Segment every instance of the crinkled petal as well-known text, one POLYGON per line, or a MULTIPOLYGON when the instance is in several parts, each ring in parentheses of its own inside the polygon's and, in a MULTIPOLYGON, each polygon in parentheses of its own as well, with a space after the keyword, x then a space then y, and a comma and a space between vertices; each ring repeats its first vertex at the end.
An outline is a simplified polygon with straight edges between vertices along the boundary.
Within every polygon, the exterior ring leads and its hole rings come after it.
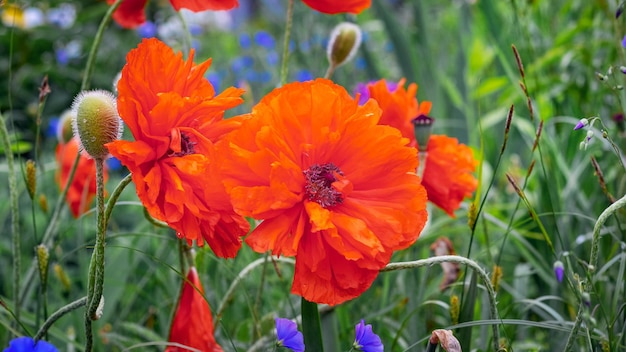
POLYGON ((303 0, 303 2, 312 8, 323 13, 330 14, 345 13, 345 12, 357 14, 370 7, 371 3, 371 0, 303 0))

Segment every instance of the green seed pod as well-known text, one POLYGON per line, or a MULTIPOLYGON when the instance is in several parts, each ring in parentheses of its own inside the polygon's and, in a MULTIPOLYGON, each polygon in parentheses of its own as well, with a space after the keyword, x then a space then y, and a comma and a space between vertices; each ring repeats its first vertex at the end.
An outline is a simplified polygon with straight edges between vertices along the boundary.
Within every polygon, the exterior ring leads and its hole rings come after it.
POLYGON ((115 97, 112 93, 102 90, 82 92, 76 97, 72 109, 75 115, 73 122, 73 127, 74 133, 79 139, 82 147, 93 159, 106 159, 109 154, 105 144, 121 138, 122 126, 117 110, 115 97))

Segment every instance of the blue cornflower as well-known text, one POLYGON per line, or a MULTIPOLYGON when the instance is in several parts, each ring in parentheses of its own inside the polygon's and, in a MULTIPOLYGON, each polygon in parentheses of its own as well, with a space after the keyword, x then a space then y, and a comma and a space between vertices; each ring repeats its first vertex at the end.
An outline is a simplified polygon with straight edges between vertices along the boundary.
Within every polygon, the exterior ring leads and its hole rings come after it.
POLYGON ((254 35, 254 40, 256 44, 269 50, 270 50, 274 49, 275 45, 275 41, 271 34, 265 31, 259 31, 254 35))
POLYGON ((149 38, 156 37, 156 36, 158 32, 157 26, 154 22, 148 21, 147 21, 137 28, 137 33, 143 38, 149 38))
POLYGON ((356 332, 356 336, 355 340, 353 344, 353 348, 359 351, 368 352, 384 352, 384 347, 379 336, 373 333, 371 324, 365 325, 364 320, 362 320, 355 326, 356 332))
POLYGON ((250 36, 246 33, 242 33, 239 37, 239 42, 240 46, 242 49, 246 49, 250 48, 251 44, 251 40, 250 36))
POLYGON ((283 318, 275 318, 276 324, 277 346, 284 347, 288 348, 295 352, 304 352, 305 349, 303 336, 301 332, 297 328, 297 324, 289 319, 283 318))
POLYGON ((36 342, 30 337, 25 336, 16 338, 10 341, 10 345, 3 352, 58 352, 57 348, 48 342, 41 340, 36 342))
POLYGON ((314 78, 313 74, 309 71, 305 69, 300 69, 302 70, 297 71, 296 76, 296 80, 300 82, 309 81, 309 80, 313 80, 314 78))

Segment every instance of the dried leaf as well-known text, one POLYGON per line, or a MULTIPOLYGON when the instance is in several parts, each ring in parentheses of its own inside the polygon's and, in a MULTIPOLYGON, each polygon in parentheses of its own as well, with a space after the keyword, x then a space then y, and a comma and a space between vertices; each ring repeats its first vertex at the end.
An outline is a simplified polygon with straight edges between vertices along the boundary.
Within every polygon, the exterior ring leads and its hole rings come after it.
POLYGON ((458 340, 454 336, 451 330, 436 329, 432 332, 431 337, 429 343, 435 345, 440 344, 443 349, 448 352, 462 352, 461 346, 458 340))
MULTIPOLYGON (((440 290, 443 291, 451 284, 457 280, 459 276, 460 269, 459 264, 455 263, 440 263, 443 271, 443 279, 440 285, 440 290)), ((435 256, 451 255, 455 255, 456 253, 449 239, 445 237, 440 237, 432 244, 430 248, 434 253, 435 256)))

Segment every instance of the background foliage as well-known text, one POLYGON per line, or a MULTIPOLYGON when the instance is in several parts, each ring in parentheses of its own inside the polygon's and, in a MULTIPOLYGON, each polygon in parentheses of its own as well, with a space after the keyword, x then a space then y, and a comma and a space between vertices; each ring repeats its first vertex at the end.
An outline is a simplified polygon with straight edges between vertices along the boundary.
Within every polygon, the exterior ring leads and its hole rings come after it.
MULTIPOLYGON (((480 186, 475 202, 484 205, 473 232, 466 225, 470 199, 453 218, 432 207, 431 222, 414 246, 395 255, 393 262, 431 257, 430 246, 441 235, 451 240, 457 253, 477 261, 490 272, 501 266, 498 296, 499 321, 489 321, 484 289, 462 267, 462 277, 448 289, 440 291, 442 271, 438 266, 381 274, 372 287, 359 298, 327 311, 321 317, 328 351, 349 350, 355 325, 361 318, 372 324, 389 351, 421 351, 434 328, 454 328, 465 349, 490 350, 490 324, 499 324, 504 346, 515 351, 562 350, 575 318, 581 291, 576 277, 587 278, 591 236, 595 219, 611 203, 590 160, 596 158, 608 193, 618 199, 625 193, 624 160, 624 74, 619 70, 626 60, 622 39, 626 33, 623 17, 614 17, 620 3, 614 0, 488 0, 466 1, 456 0, 386 1, 374 0, 371 8, 357 17, 329 16, 315 12, 296 0, 290 63, 290 81, 322 76, 326 70, 325 45, 334 25, 345 19, 358 22, 366 38, 355 60, 337 71, 333 79, 352 91, 357 83, 384 78, 419 83, 418 99, 433 101, 434 132, 451 135, 474 148, 481 161, 480 186), (580 118, 598 115, 605 126, 594 125, 595 134, 586 150, 578 149, 585 131, 571 131, 580 118), (459 326, 450 319, 450 299, 454 294, 462 299, 459 326), (552 264, 558 260, 564 262, 566 277, 562 284, 556 280, 552 264), (514 106, 507 147, 502 151, 507 113, 514 106), (505 176, 510 175, 524 191, 525 204, 505 176), (524 66, 523 78, 511 46, 516 46, 524 66), (533 147, 541 123, 542 130, 537 149, 533 147), (524 82, 528 96, 519 85, 524 82)), ((7 1, 22 8, 37 7, 46 13, 69 5, 75 9, 75 19, 68 27, 49 22, 33 28, 0 26, 0 111, 9 121, 13 138, 30 146, 18 159, 39 158, 38 190, 52 206, 60 193, 54 179, 53 149, 57 141, 46 129, 71 103, 79 89, 88 49, 99 22, 107 9, 105 2, 7 1), (37 89, 47 74, 52 91, 46 102, 40 127, 41 151, 32 150, 37 136, 37 89)), ((118 351, 143 342, 165 341, 181 282, 178 241, 171 230, 158 228, 143 219, 143 210, 130 186, 113 213, 107 240, 105 293, 106 307, 103 318, 95 323, 97 350, 118 351)), ((232 13, 205 14, 187 18, 198 60, 214 58, 208 77, 220 91, 233 84, 247 88, 246 103, 232 114, 245 112, 278 82, 286 0, 242 1, 242 8, 232 13)), ((225 350, 247 350, 264 336, 271 336, 275 316, 296 317, 300 299, 289 294, 293 268, 285 264, 270 264, 255 269, 244 278, 218 319, 216 335, 225 350)), ((623 212, 617 212, 602 230, 599 261, 590 298, 577 348, 581 350, 622 350, 626 348, 626 320, 625 303, 626 241, 623 212)), ((50 256, 51 266, 47 299, 50 312, 84 294, 95 223, 93 212, 74 221, 65 209, 50 256)), ((214 314, 238 272, 261 256, 245 248, 235 260, 219 260, 206 248, 197 249, 197 264, 214 314)), ((111 26, 106 32, 90 87, 110 89, 128 51, 138 44, 142 33, 111 26)), ((22 271, 27 272, 50 214, 32 202, 20 183, 22 271)), ((0 275, 0 299, 12 307, 12 263, 9 203, 0 203, 0 275)), ((159 36, 176 50, 186 51, 179 20, 170 7, 151 1, 148 16, 158 25, 159 36)), ((62 318, 50 331, 49 339, 57 345, 81 347, 83 310, 62 318)), ((23 323, 33 332, 43 320, 42 297, 33 291, 24 297, 23 323)), ((13 318, 0 309, 0 346, 7 346, 13 318)), ((126 171, 120 169, 111 175, 107 188, 111 191, 126 171)), ((0 184, 7 184, 7 167, 3 158, 0 162, 0 184)), ((0 187, 0 199, 8 199, 8 187, 0 187)), ((32 277, 31 288, 38 288, 38 278, 32 277)))

